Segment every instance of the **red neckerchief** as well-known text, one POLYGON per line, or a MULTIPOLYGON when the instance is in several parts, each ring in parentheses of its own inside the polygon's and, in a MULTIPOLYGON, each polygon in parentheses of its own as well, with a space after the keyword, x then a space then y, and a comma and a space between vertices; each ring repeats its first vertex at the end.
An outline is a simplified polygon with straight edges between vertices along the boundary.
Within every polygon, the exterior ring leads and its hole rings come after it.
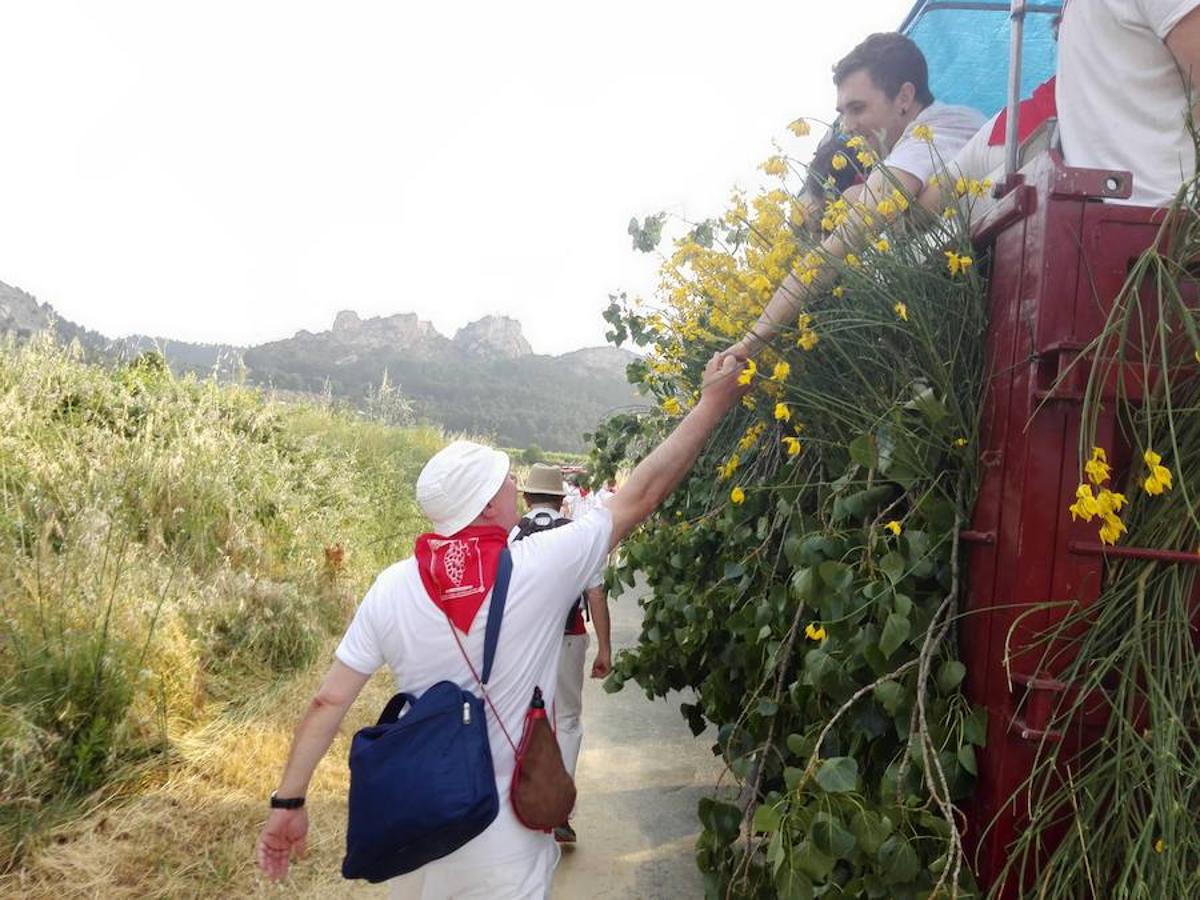
POLYGON ((507 543, 507 533, 500 526, 469 526, 448 537, 427 532, 416 539, 414 551, 421 580, 431 599, 460 631, 467 634, 479 609, 495 581, 500 553, 507 543))
POLYGON ((585 498, 590 494, 590 489, 585 487, 580 487, 579 490, 581 498, 585 498))
MULTIPOLYGON (((1056 78, 1053 76, 1036 88, 1030 98, 1020 102, 1018 109, 1018 144, 1026 140, 1046 119, 1056 116, 1057 112, 1055 93, 1056 78)), ((1007 108, 997 117, 988 142, 989 146, 999 146, 1004 144, 1007 118, 1007 108)))

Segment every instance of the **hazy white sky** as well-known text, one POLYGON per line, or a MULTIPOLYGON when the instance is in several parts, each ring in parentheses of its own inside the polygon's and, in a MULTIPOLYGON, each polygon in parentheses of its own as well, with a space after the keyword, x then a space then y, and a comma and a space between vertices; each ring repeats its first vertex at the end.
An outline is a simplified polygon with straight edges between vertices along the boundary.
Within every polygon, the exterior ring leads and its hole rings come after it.
POLYGON ((536 352, 554 353, 604 342, 600 312, 610 291, 649 292, 656 261, 630 250, 628 218, 666 209, 698 220, 721 210, 733 184, 751 184, 774 139, 796 154, 806 150, 785 128, 798 114, 829 118, 835 102, 829 68, 865 34, 898 27, 912 0, 729 2, 338 2, 124 2, 0 1, 0 280, 29 291, 74 321, 113 336, 136 332, 191 340, 249 344, 329 327, 337 310, 351 308, 366 316, 415 311, 447 334, 489 312, 517 316, 536 352))

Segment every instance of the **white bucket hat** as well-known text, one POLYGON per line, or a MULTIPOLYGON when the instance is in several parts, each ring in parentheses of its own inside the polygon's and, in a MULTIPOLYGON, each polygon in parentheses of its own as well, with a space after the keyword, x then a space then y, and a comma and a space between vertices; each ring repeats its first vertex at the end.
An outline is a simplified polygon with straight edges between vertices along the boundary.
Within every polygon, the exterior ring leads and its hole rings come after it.
POLYGON ((423 512, 432 522, 436 533, 445 536, 452 535, 471 523, 500 489, 509 472, 510 462, 507 454, 474 442, 461 440, 453 442, 434 455, 423 468, 416 482, 416 498, 423 512))

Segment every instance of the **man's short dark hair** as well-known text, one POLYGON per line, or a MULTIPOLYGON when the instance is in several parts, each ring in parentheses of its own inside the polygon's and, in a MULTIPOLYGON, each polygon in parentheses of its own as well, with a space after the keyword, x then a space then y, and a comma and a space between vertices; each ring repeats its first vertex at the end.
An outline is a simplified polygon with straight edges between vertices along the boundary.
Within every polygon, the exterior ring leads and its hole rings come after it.
POLYGON ((911 82, 916 90, 915 101, 926 107, 935 100, 929 88, 927 63, 921 51, 911 39, 897 32, 871 34, 833 67, 833 80, 835 85, 840 85, 843 80, 855 72, 865 69, 876 87, 883 91, 889 99, 894 99, 905 82, 911 82))
POLYGON ((531 507, 540 504, 549 505, 558 508, 563 503, 563 497, 556 495, 524 492, 523 496, 527 507, 531 507))

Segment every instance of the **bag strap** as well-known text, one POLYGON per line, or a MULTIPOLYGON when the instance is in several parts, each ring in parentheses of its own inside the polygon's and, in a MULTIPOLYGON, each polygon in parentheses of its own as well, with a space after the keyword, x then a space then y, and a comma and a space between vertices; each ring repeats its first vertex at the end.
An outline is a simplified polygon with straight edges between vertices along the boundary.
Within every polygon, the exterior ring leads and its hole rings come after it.
POLYGON ((378 718, 376 725, 394 724, 398 720, 401 712, 406 704, 414 701, 412 697, 409 693, 400 692, 395 694, 391 697, 378 718))
POLYGON ((453 624, 447 615, 446 621, 463 658, 510 746, 516 755, 517 747, 489 696, 485 684, 494 661, 512 567, 511 554, 506 546, 501 552, 485 630, 484 677, 481 678, 471 661, 453 624))
POLYGON ((511 553, 507 547, 501 549, 486 625, 484 647, 484 662, 481 683, 486 684, 490 677, 498 642, 512 569, 511 553))

